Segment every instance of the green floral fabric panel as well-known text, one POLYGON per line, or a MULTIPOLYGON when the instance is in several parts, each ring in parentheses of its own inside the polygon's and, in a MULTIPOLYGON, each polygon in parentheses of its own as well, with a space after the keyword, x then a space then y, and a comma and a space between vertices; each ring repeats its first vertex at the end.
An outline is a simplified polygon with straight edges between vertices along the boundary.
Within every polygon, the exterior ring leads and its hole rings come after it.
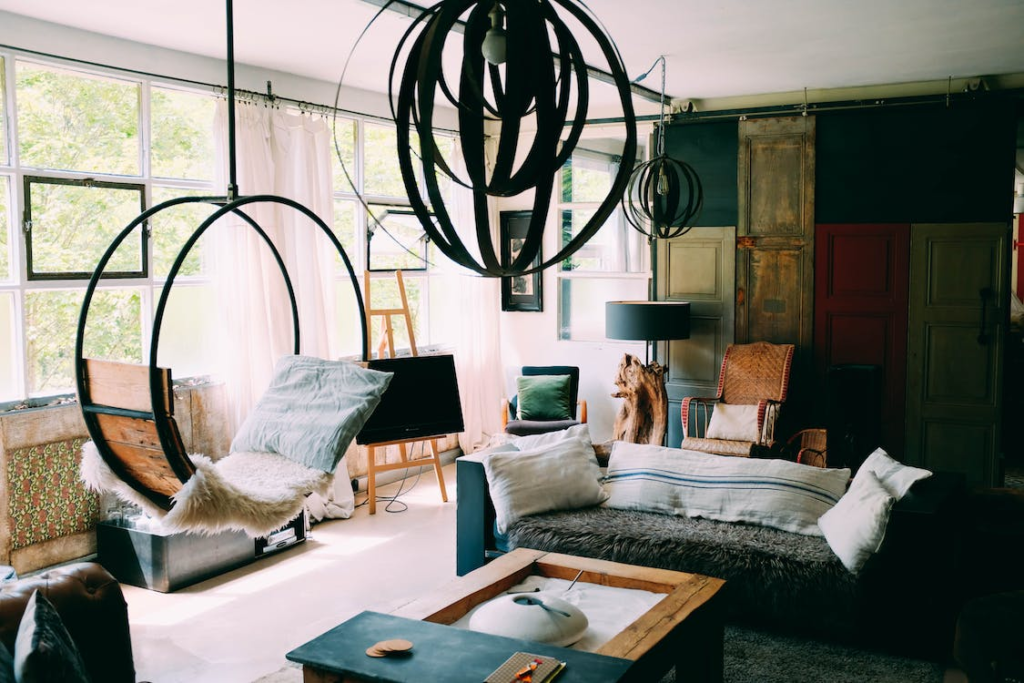
POLYGON ((95 527, 99 519, 99 499, 97 495, 86 490, 79 477, 80 454, 84 439, 72 439, 8 452, 9 513, 12 527, 12 551, 38 543, 91 530, 95 527))

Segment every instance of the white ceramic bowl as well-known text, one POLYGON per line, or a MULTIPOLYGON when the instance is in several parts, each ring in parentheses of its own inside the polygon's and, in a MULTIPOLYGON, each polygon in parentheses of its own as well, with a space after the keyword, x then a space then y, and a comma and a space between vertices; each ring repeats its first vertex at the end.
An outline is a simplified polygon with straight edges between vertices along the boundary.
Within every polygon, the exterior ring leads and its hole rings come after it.
POLYGON ((579 608, 547 592, 504 595, 493 599, 480 606, 470 618, 469 626, 471 630, 497 635, 562 646, 571 645, 582 638, 588 627, 588 619, 579 608))

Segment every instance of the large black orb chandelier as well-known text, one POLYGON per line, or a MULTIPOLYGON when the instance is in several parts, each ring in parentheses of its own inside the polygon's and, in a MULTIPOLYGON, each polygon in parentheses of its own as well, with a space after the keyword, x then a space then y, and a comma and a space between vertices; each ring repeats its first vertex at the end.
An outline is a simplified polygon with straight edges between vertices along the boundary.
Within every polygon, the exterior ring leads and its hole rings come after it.
POLYGON ((528 274, 542 270, 575 253, 594 235, 615 209, 626 189, 636 156, 636 129, 629 82, 619 51, 591 12, 582 3, 570 0, 443 0, 425 10, 404 35, 392 60, 390 96, 398 133, 397 151, 403 180, 411 205, 429 239, 451 260, 479 274, 494 277, 528 274), (540 249, 557 172, 574 151, 587 117, 589 97, 587 67, 579 44, 567 26, 565 18, 585 30, 600 49, 618 94, 627 131, 620 168, 606 197, 587 224, 551 258, 531 267, 540 249), (518 255, 510 263, 502 263, 495 250, 488 197, 508 198, 533 190, 530 224, 518 255), (477 260, 456 229, 444 201, 437 176, 442 175, 472 191, 477 260), (433 127, 437 99, 445 100, 457 109, 459 141, 466 168, 465 178, 454 172, 435 141, 433 127), (441 55, 447 44, 461 40, 462 56, 457 83, 444 72, 441 55), (409 131, 415 130, 419 141, 413 142, 409 131), (488 159, 487 146, 495 151, 488 159))
MULTIPOLYGON (((651 241, 656 238, 674 238, 687 233, 696 222, 703 207, 703 188, 697 173, 689 164, 668 156, 665 151, 665 59, 662 55, 651 68, 661 62, 661 110, 657 138, 656 156, 635 168, 629 180, 627 191, 622 198, 622 206, 627 222, 651 241)), ((650 70, 637 80, 642 80, 650 70)))

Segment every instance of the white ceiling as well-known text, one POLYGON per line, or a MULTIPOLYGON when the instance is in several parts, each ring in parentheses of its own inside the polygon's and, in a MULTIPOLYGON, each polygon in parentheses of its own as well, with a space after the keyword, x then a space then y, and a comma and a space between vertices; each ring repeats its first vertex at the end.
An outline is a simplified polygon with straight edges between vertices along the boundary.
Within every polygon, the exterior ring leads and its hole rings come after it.
MULTIPOLYGON (((586 2, 607 28, 620 49, 631 78, 645 71, 661 53, 668 56, 667 90, 673 97, 695 99, 943 79, 961 77, 1024 73, 1024 0, 590 0, 586 2)), ((349 51, 377 8, 357 0, 240 0, 235 3, 235 49, 237 62, 337 82, 349 51)), ((141 42, 212 57, 224 57, 224 7, 215 0, 0 0, 0 10, 141 42)), ((361 44, 345 77, 345 84, 380 91, 386 88, 387 67, 396 42, 409 21, 388 11, 361 44)), ((643 83, 658 90, 660 78, 656 75, 643 83)), ((54 45, 54 53, 71 53, 67 46, 54 45)))

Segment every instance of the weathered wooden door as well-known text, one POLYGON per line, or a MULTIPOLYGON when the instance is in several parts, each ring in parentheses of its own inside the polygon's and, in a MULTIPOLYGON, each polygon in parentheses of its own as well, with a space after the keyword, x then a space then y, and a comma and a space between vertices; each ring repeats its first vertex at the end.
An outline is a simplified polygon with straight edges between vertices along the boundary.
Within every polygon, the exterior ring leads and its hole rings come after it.
MULTIPOLYGON (((909 272, 910 224, 862 224, 858 225, 817 225, 815 239, 815 325, 814 346, 816 395, 825 397, 827 369, 834 364, 860 364, 875 365, 882 368, 882 388, 881 405, 863 406, 861 410, 872 411, 881 422, 883 447, 897 459, 903 459, 905 427, 907 331, 909 272)), ((823 419, 824 405, 819 405, 815 415, 823 419)))
POLYGON ((914 224, 911 230, 911 264, 908 351, 906 462, 930 469, 965 473, 970 484, 994 485, 1000 444, 1002 375, 1008 277, 1007 269, 1008 224, 914 224))
POLYGON ((736 341, 742 343, 761 341, 796 344, 796 354, 791 382, 793 400, 808 393, 813 340, 813 299, 815 139, 815 117, 784 117, 741 121, 739 128, 738 180, 739 184, 736 293, 737 297, 736 341))
POLYGON ((683 437, 679 411, 682 398, 686 396, 713 396, 716 390, 723 356, 726 348, 734 339, 735 307, 735 227, 707 228, 700 227, 676 239, 656 241, 656 299, 661 300, 689 301, 691 305, 691 331, 689 339, 659 344, 658 359, 667 359, 666 385, 669 401, 668 445, 678 447, 683 437))

